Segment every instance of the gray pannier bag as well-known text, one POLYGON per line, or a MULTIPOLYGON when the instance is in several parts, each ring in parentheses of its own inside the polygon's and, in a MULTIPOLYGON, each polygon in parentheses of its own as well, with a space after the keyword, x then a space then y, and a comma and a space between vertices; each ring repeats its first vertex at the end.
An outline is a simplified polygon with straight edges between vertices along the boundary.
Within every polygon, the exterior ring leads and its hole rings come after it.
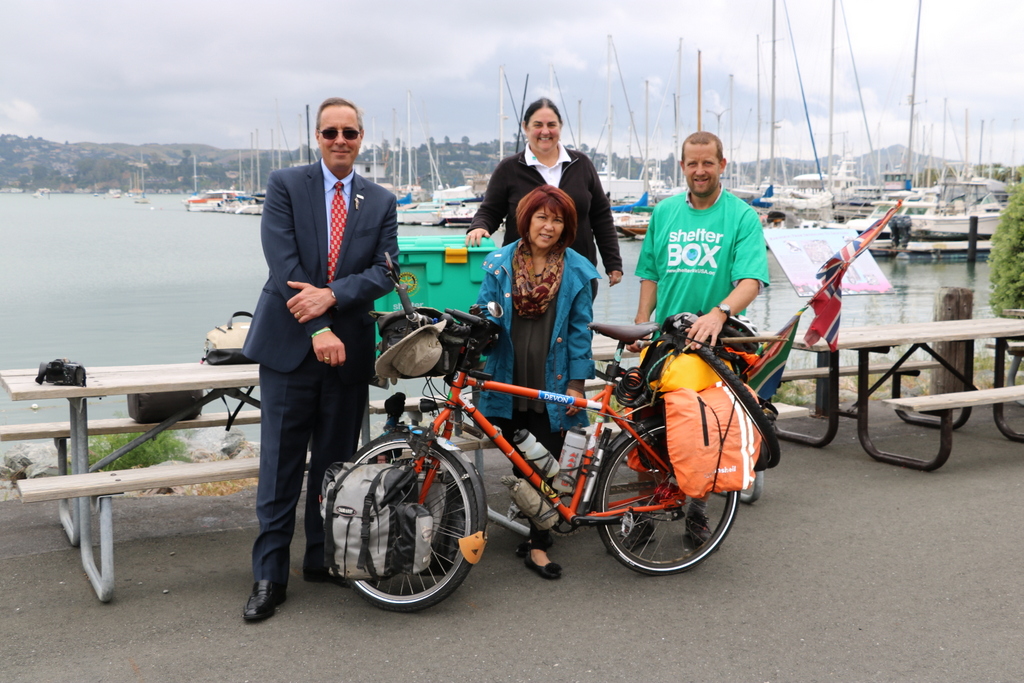
POLYGON ((338 462, 327 469, 322 487, 321 512, 324 519, 325 543, 325 565, 336 575, 355 580, 377 580, 399 574, 418 574, 430 566, 434 521, 429 509, 418 502, 418 473, 412 467, 388 464, 338 462))

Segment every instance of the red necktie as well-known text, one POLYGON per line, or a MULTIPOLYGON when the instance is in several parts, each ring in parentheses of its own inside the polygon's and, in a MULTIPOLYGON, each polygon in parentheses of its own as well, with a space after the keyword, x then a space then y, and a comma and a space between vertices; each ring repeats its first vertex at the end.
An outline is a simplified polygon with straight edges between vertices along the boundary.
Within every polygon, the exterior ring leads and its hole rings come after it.
POLYGON ((339 180, 335 185, 335 192, 331 207, 331 219, 327 275, 327 283, 333 282, 335 274, 341 245, 347 220, 347 212, 343 195, 343 183, 339 180))

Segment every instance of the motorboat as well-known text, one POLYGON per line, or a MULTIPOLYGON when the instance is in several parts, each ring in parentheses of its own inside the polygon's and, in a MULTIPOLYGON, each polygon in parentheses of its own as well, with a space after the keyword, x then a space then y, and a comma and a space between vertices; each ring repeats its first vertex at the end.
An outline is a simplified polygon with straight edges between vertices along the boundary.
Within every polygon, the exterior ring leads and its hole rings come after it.
POLYGON ((427 202, 411 203, 399 207, 397 211, 398 223, 409 225, 420 225, 435 226, 444 223, 440 213, 448 207, 445 201, 429 201, 427 202))
POLYGON ((454 226, 460 226, 467 225, 471 223, 480 205, 479 201, 475 202, 449 202, 447 206, 441 210, 440 215, 445 225, 454 226))
POLYGON ((182 200, 188 211, 218 211, 223 209, 228 203, 235 202, 237 203, 244 194, 234 190, 209 190, 192 196, 182 200))
MULTIPOLYGON (((948 182, 928 192, 910 193, 894 216, 907 216, 910 220, 910 238, 919 241, 950 240, 965 240, 969 238, 971 216, 978 216, 977 239, 990 240, 998 226, 1004 206, 1000 200, 998 191, 989 184, 997 181, 976 180, 948 182)), ((851 228, 863 231, 880 219, 898 202, 897 198, 873 202, 874 209, 866 218, 854 219, 834 227, 851 228)))

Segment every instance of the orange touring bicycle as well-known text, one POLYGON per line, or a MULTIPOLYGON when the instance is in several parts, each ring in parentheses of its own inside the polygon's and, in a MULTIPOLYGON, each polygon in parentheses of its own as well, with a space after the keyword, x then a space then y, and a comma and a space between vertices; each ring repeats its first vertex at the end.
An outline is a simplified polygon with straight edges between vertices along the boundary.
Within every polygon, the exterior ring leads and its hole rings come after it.
MULTIPOLYGON (((688 535, 685 522, 687 497, 677 487, 667 449, 664 411, 656 399, 634 409, 615 409, 612 398, 624 391, 621 361, 625 347, 658 331, 657 323, 623 326, 590 323, 593 331, 618 341, 614 357, 598 375, 606 384, 593 398, 581 398, 494 381, 478 369, 480 357, 495 340, 499 327, 492 319, 502 315, 499 305, 489 304, 486 314, 475 307, 471 313, 446 308, 441 341, 446 345, 445 368, 435 368, 432 376, 442 375, 449 389, 447 397, 437 399, 437 414, 426 426, 397 425, 359 450, 354 460, 360 463, 400 463, 413 466, 419 477, 419 502, 430 510, 434 523, 430 565, 420 573, 351 582, 353 588, 370 602, 386 610, 408 612, 420 610, 441 602, 456 590, 483 552, 488 509, 483 481, 469 458, 451 440, 454 435, 467 433, 489 438, 535 491, 548 515, 558 515, 552 531, 565 534, 587 526, 595 526, 607 550, 626 567, 645 574, 667 575, 692 569, 720 547, 734 522, 741 492, 730 491, 708 497, 706 514, 711 535, 703 544, 688 535), (549 480, 474 405, 469 391, 492 391, 589 410, 592 418, 587 446, 577 467, 554 476, 567 476, 572 484, 567 491, 553 488, 549 480)), ((708 345, 695 351, 735 394, 762 436, 765 447, 777 457, 779 446, 769 417, 739 379, 708 345)), ((412 328, 436 322, 411 306, 401 284, 395 283, 412 328)))

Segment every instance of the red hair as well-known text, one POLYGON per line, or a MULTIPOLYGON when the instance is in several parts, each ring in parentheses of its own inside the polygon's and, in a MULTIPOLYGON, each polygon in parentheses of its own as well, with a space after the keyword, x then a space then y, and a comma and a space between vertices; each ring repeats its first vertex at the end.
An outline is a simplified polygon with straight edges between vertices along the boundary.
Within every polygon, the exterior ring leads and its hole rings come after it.
POLYGON ((557 214, 563 220, 563 230, 556 247, 563 250, 574 243, 577 230, 577 216, 574 202, 562 189, 549 185, 540 185, 521 199, 517 206, 516 213, 516 223, 522 239, 526 244, 530 246, 529 228, 533 215, 542 209, 557 214))

